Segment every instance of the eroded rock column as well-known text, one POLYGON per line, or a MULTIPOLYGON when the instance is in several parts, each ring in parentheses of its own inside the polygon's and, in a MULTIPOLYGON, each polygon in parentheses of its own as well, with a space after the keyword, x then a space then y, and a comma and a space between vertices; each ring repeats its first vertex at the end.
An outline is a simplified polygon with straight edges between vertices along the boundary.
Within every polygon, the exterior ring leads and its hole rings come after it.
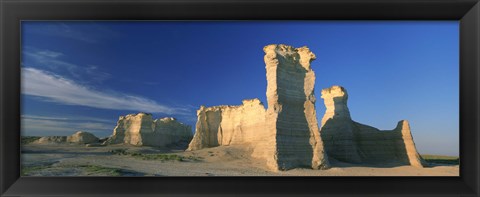
POLYGON ((357 145, 354 130, 353 124, 347 104, 348 98, 348 93, 343 87, 337 86, 331 86, 333 87, 323 89, 321 93, 326 109, 325 113, 322 119, 321 134, 328 155, 340 161, 357 163, 361 162, 361 158, 357 149, 357 145))
POLYGON ((315 75, 313 71, 310 67, 310 63, 315 59, 315 55, 306 47, 296 48, 290 46, 279 44, 281 45, 269 45, 263 48, 266 54, 264 58, 266 64, 267 78, 267 90, 266 94, 268 103, 268 107, 266 117, 266 129, 269 134, 274 137, 268 139, 268 146, 264 147, 266 150, 267 164, 269 168, 284 170, 299 167, 311 167, 315 169, 324 168, 328 167, 328 160, 324 152, 321 138, 319 134, 318 125, 316 118, 314 89, 315 75))

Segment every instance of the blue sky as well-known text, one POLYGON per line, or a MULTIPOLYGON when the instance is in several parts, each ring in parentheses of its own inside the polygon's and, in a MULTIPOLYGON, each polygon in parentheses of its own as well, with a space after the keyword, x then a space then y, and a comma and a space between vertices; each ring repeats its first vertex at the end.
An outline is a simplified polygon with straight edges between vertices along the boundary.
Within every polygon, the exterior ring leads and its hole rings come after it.
POLYGON ((150 112, 157 118, 172 116, 190 125, 195 126, 196 112, 200 105, 240 105, 242 99, 258 98, 266 104, 266 82, 263 46, 270 44, 288 44, 296 47, 307 46, 318 56, 312 65, 317 77, 315 88, 317 112, 320 121, 325 110, 320 94, 321 89, 336 85, 344 86, 349 94, 349 106, 352 117, 355 121, 382 129, 393 129, 399 120, 405 119, 409 121, 417 147, 422 154, 437 154, 458 155, 459 141, 459 29, 457 21, 342 21, 186 22, 174 21, 168 22, 108 22, 28 21, 22 23, 22 135, 69 135, 78 130, 88 131, 102 137, 110 135, 120 115, 141 112, 150 112))

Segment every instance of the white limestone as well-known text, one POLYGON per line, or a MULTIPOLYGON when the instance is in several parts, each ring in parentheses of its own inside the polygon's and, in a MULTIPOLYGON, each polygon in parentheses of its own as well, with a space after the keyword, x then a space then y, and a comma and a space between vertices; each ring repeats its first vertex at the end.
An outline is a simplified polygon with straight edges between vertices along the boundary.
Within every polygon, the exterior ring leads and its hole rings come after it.
POLYGON ((246 144, 253 149, 252 157, 264 159, 266 167, 275 170, 284 170, 299 167, 310 167, 316 169, 323 169, 329 166, 327 157, 324 152, 321 137, 318 130, 315 108, 315 98, 314 91, 315 75, 309 64, 315 59, 315 55, 306 47, 296 48, 285 45, 269 45, 264 47, 267 78, 267 96, 268 106, 267 111, 258 99, 251 100, 240 106, 216 106, 207 108, 203 106, 197 111, 198 118, 195 135, 187 150, 195 150, 210 147, 234 144, 246 144))
POLYGON ((201 106, 197 113, 198 117, 196 127, 196 131, 192 141, 190 142, 188 150, 196 150, 209 147, 234 144, 246 144, 254 142, 258 139, 258 132, 264 131, 265 108, 259 99, 242 100, 243 104, 238 106, 226 106, 228 105, 209 107, 201 106))
POLYGON ((404 120, 400 121, 395 129, 382 131, 376 128, 358 123, 352 120, 347 104, 348 94, 344 87, 336 86, 322 90, 322 96, 326 107, 326 111, 322 119, 322 126, 320 131, 328 156, 340 161, 354 163, 384 164, 401 165, 410 165, 418 167, 422 167, 425 163, 418 153, 415 146, 408 121, 404 120))
POLYGON ((118 144, 120 143, 138 146, 163 146, 185 140, 190 140, 192 136, 191 127, 179 122, 173 118, 165 118, 154 120, 153 119, 151 114, 143 113, 139 113, 137 114, 130 114, 126 116, 120 116, 112 135, 104 144, 118 144))

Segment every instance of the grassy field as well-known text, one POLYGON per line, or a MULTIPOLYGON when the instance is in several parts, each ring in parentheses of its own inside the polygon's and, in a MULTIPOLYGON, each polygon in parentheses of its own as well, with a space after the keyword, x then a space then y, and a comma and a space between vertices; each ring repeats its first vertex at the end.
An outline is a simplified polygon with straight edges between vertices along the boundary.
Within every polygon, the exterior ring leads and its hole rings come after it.
POLYGON ((125 149, 115 149, 110 151, 109 152, 116 155, 126 155, 131 156, 138 159, 147 160, 151 160, 170 161, 181 161, 179 162, 186 161, 199 161, 202 159, 198 157, 189 156, 189 157, 180 156, 175 154, 151 154, 135 153, 129 152, 125 149))
POLYGON ((33 136, 22 136, 21 139, 21 144, 23 145, 31 143, 36 140, 40 138, 41 137, 33 136))
POLYGON ((444 164, 455 165, 459 165, 459 157, 453 156, 432 155, 431 155, 421 155, 422 158, 429 163, 444 164))
POLYGON ((81 171, 84 173, 81 175, 86 175, 113 176, 121 176, 122 174, 122 170, 120 169, 101 166, 95 165, 65 165, 59 166, 47 165, 44 165, 40 166, 22 166, 21 171, 21 175, 24 176, 28 176, 32 174, 33 173, 39 172, 43 170, 48 170, 65 168, 69 168, 81 171))

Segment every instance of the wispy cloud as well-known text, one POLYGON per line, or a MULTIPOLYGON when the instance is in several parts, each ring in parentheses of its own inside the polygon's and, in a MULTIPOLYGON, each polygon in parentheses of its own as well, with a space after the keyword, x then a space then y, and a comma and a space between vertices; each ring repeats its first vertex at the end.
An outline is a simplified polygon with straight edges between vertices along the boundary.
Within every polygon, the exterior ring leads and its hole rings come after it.
POLYGON ((43 50, 45 51, 39 51, 38 54, 40 56, 48 57, 52 58, 56 58, 63 55, 62 53, 58 52, 56 52, 48 50, 43 50))
POLYGON ((26 119, 30 119, 45 120, 68 120, 68 118, 56 117, 41 116, 29 115, 22 115, 21 117, 26 119))
POLYGON ((105 119, 94 117, 85 117, 81 116, 71 117, 65 117, 49 116, 31 115, 21 115, 22 118, 30 119, 45 120, 53 120, 72 121, 81 121, 98 122, 111 123, 116 122, 115 120, 111 119, 105 119))
POLYGON ((103 109, 123 110, 140 111, 153 113, 176 114, 187 114, 190 110, 183 108, 178 108, 161 105, 152 100, 143 97, 112 91, 98 90, 79 84, 74 81, 61 76, 38 69, 29 67, 27 68, 22 68, 22 94, 41 97, 49 101, 63 104, 85 106, 103 109))
POLYGON ((23 50, 23 54, 26 56, 27 60, 32 60, 32 63, 38 66, 47 67, 54 69, 72 69, 78 67, 77 65, 61 60, 60 59, 61 56, 63 56, 63 53, 53 51, 44 49, 39 49, 32 47, 25 47, 23 50))
POLYGON ((22 116, 21 123, 22 135, 29 136, 37 136, 60 135, 64 135, 62 136, 70 135, 77 131, 85 131, 93 133, 99 137, 103 136, 107 136, 111 134, 115 125, 115 122, 109 123, 86 121, 70 119, 67 120, 63 119, 52 118, 46 117, 22 116))
POLYGON ((98 69, 98 66, 92 65, 80 66, 62 59, 65 55, 60 52, 44 49, 40 49, 30 46, 26 46, 23 50, 24 57, 24 61, 23 63, 29 66, 40 67, 52 71, 65 73, 78 80, 80 80, 86 77, 89 79, 89 82, 101 82, 110 78, 111 75, 102 71, 98 69))

